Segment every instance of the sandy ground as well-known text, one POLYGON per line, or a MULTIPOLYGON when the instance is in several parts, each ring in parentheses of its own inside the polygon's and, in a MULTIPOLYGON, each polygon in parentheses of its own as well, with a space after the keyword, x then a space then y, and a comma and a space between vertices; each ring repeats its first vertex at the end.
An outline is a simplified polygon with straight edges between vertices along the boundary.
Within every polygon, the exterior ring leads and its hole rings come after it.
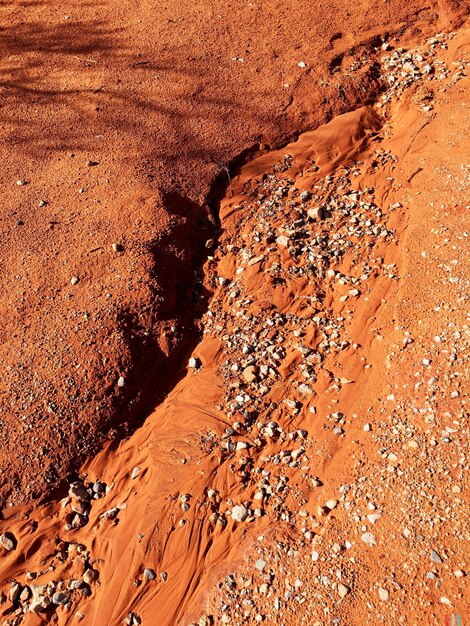
POLYGON ((63 6, 26 2, 3 4, 2 60, 2 264, 3 284, 1 445, 3 518, 0 524, 1 624, 249 624, 444 624, 468 619, 465 473, 468 402, 468 238, 469 142, 468 89, 469 37, 463 18, 468 6, 458 3, 345 6, 237 6, 155 7, 148 3, 63 6))
POLYGON ((395 30, 449 26, 462 10, 447 3, 425 6, 419 1, 363 4, 350 9, 347 3, 277 5, 203 2, 186 7, 177 2, 158 7, 152 2, 2 2, 0 6, 1 92, 1 213, 2 327, 0 357, 2 363, 0 465, 4 478, 0 495, 5 503, 42 497, 107 437, 136 427, 181 375, 181 358, 198 341, 194 321, 199 315, 193 272, 211 228, 209 201, 225 180, 225 166, 250 150, 286 142, 290 136, 330 119, 333 115, 361 104, 376 90, 373 75, 339 89, 331 74, 354 47, 395 30))

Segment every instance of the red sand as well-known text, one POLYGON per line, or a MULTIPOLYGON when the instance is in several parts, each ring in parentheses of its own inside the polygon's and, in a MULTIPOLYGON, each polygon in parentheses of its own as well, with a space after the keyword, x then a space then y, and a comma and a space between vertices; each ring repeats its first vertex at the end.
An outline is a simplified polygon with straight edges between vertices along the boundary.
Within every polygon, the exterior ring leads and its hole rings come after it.
MULTIPOLYGON (((378 96, 381 81, 373 63, 383 55, 378 38, 388 33, 393 46, 419 47, 436 31, 459 27, 466 7, 442 2, 435 8, 393 2, 378 8, 301 5, 291 10, 270 6, 183 7, 61 6, 31 3, 4 6, 2 85, 4 224, 1 238, 4 288, 2 415, 2 495, 6 506, 0 531, 13 534, 15 549, 0 556, 5 593, 16 580, 22 588, 54 582, 58 591, 93 568, 100 576, 70 594, 70 607, 31 612, 31 596, 2 603, 3 624, 116 624, 141 619, 143 624, 246 623, 323 624, 338 616, 347 624, 373 623, 440 624, 450 612, 467 614, 459 570, 465 573, 460 448, 438 446, 434 457, 423 442, 446 427, 460 434, 468 377, 464 285, 440 277, 469 275, 464 227, 468 200, 468 78, 455 76, 468 53, 468 34, 464 27, 437 57, 452 70, 440 81, 412 87, 383 107, 367 108, 378 96), (296 254, 284 242, 286 225, 303 218, 297 195, 288 195, 282 211, 268 216, 264 236, 256 199, 274 193, 269 177, 277 166, 276 186, 289 177, 296 189, 340 198, 343 180, 332 190, 327 179, 359 159, 358 174, 349 174, 352 189, 374 188, 374 198, 392 235, 353 239, 357 247, 339 259, 334 271, 362 282, 359 290, 317 268, 313 278, 296 274, 296 254), (272 341, 279 337, 282 359, 259 406, 254 424, 224 438, 224 430, 245 417, 231 406, 239 393, 259 393, 259 374, 229 369, 246 358, 237 340, 259 318, 267 321, 275 310, 295 321, 303 339, 272 329, 272 341), (111 490, 93 502, 84 527, 70 530, 76 498, 34 506, 25 502, 45 495, 73 470, 88 482, 103 481, 111 490), (289 488, 250 522, 233 522, 229 512, 239 503, 254 511, 260 469, 280 474, 272 455, 304 446, 306 459, 293 466, 280 462, 289 488), (221 233, 217 249, 204 243, 215 234, 212 215, 230 163, 246 150, 256 155, 309 128, 295 143, 255 158, 232 181, 220 206, 221 233), (422 381, 415 371, 448 320, 458 349, 457 377, 447 364, 450 347, 432 358, 440 383, 422 381), (254 562, 263 548, 274 588, 285 575, 306 594, 293 610, 280 590, 263 592, 254 562), (415 560, 432 549, 444 556, 432 590, 424 584, 427 564, 415 560), (333 342, 347 341, 346 348, 321 347, 323 335, 311 319, 343 320, 327 332, 333 342), (434 417, 405 427, 406 406, 420 407, 431 405, 434 417), (133 430, 168 391, 168 395, 127 440, 116 439, 92 457, 107 434, 133 430), (355 510, 371 500, 380 501, 381 520, 372 526, 355 510), (323 356, 318 372, 313 360, 306 371, 296 345, 301 341, 323 356), (288 439, 265 438, 257 423, 279 422, 288 439), (185 373, 186 353, 193 348, 203 368, 185 373), (193 271, 208 250, 203 286, 196 286, 193 271), (306 532, 328 553, 317 566, 306 532), (377 548, 360 541, 361 524, 376 535, 377 548), (317 511, 328 499, 342 500, 337 511, 317 511), (318 575, 341 579, 348 589, 343 598, 337 582, 326 584, 318 575), (432 386, 431 398, 420 399, 416 382, 432 386), (342 485, 350 483, 356 499, 349 506, 342 485), (229 573, 237 577, 236 585, 215 586, 229 573), (144 567, 156 570, 156 581, 143 581, 144 567), (298 428, 307 432, 304 445, 291 436, 298 428), (281 614, 273 614, 274 592, 281 598, 281 614), (238 451, 223 448, 233 440, 243 444, 238 451), (311 477, 318 477, 323 486, 311 489, 311 477), (255 597, 256 611, 242 602, 255 597), (312 386, 308 402, 301 384, 312 386), (421 500, 420 486, 434 498, 421 500), (403 336, 414 338, 404 351, 403 336), (390 35, 403 29, 399 43, 390 35), (229 295, 236 283, 242 294, 229 295), (25 574, 38 572, 33 584, 25 574)), ((327 237, 347 226, 333 215, 325 230, 327 237)), ((254 330, 258 340, 268 328, 263 320, 254 330)))

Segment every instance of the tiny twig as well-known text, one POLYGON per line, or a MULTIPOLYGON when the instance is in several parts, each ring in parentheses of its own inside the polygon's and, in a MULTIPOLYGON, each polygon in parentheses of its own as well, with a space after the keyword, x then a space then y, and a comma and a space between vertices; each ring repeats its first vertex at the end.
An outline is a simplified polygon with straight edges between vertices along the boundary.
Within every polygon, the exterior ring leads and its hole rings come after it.
POLYGON ((74 58, 81 62, 95 63, 98 61, 94 59, 85 58, 83 59, 78 56, 74 55, 73 54, 73 58, 74 58))
POLYGON ((227 165, 210 155, 208 155, 211 159, 214 162, 226 173, 228 180, 231 197, 233 197, 232 183, 229 169, 227 165))
POLYGON ((422 169, 424 168, 420 167, 413 172, 407 180, 407 183, 410 183, 413 178, 419 173, 424 170, 422 169))

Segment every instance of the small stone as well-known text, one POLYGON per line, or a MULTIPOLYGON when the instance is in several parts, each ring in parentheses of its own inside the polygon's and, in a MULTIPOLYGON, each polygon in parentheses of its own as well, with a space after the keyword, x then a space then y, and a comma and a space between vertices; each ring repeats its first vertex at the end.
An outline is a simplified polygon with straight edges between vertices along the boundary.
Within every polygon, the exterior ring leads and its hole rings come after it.
POLYGON ((285 236, 278 236, 276 239, 277 244, 283 247, 287 247, 289 244, 289 238, 285 236))
POLYGON ((368 545, 372 546, 376 545, 376 541, 375 537, 372 533, 368 532, 366 532, 361 535, 361 540, 368 545))
POLYGON ((52 599, 53 604, 57 605, 62 606, 68 603, 69 599, 69 595, 65 592, 57 592, 53 594, 52 599))
POLYGON ((122 376, 120 376, 117 381, 117 386, 121 388, 125 386, 125 378, 122 376))
POLYGON ((140 466, 135 466, 132 471, 131 474, 131 479, 133 479, 137 478, 140 472, 140 466))
POLYGON ((121 252, 123 249, 122 245, 118 243, 112 243, 111 249, 112 247, 113 252, 121 252))
POLYGON ((16 545, 16 539, 11 533, 7 532, 0 535, 0 542, 4 549, 9 552, 15 549, 16 545))
POLYGON ((149 568, 145 568, 144 571, 143 575, 144 579, 150 581, 156 579, 156 573, 153 569, 149 568))
POLYGON ((309 200, 311 196, 311 193, 307 190, 305 190, 300 193, 300 198, 302 202, 305 202, 309 200))
POLYGON ((80 280, 79 277, 75 276, 72 276, 71 280, 70 281, 71 285, 75 285, 78 284, 79 280, 80 280))
POLYGON ((455 570, 453 573, 454 576, 460 578, 465 576, 465 572, 463 570, 457 569, 459 570, 455 570))
POLYGON ((242 522, 247 518, 248 514, 248 510, 245 506, 241 505, 236 505, 232 508, 232 512, 231 515, 233 520, 238 522, 242 522))
POLYGON ((324 217, 324 212, 322 208, 323 207, 316 207, 308 209, 307 214, 310 219, 317 220, 322 220, 324 217))
POLYGON ((439 555, 435 550, 432 550, 431 553, 431 560, 435 563, 441 564, 443 561, 441 557, 439 555))
POLYGON ((27 182, 23 179, 18 179, 16 182, 17 185, 19 186, 23 186, 27 184, 27 182))
POLYGON ((263 560, 263 559, 258 559, 255 563, 255 567, 262 572, 266 565, 266 561, 263 560))
POLYGON ((71 579, 68 583, 67 585, 68 589, 72 590, 79 589, 83 586, 83 581, 79 579, 71 579))
POLYGON ((99 578, 99 572, 92 568, 88 568, 85 572, 83 576, 83 579, 86 584, 90 584, 95 581, 99 578))
POLYGON ((199 358, 195 357, 191 357, 188 362, 188 367, 192 369, 199 369, 200 365, 201 367, 201 362, 199 358))
POLYGON ((90 497, 88 491, 85 486, 80 483, 77 482, 72 484, 69 489, 69 495, 77 498, 83 500, 88 500, 90 497))
POLYGON ((450 606, 452 606, 452 602, 446 597, 445 596, 441 596, 440 601, 443 604, 450 606))
POLYGON ((339 583, 338 586, 338 593, 341 598, 343 598, 350 592, 350 588, 347 586, 341 583, 339 583))
POLYGON ((381 601, 386 602, 389 598, 389 593, 387 589, 380 587, 378 590, 378 594, 381 601))
POLYGON ((339 504, 337 500, 331 499, 333 500, 329 500, 325 503, 327 508, 331 510, 334 510, 338 505, 339 504))
POLYGON ((20 595, 21 589, 21 587, 19 583, 16 582, 12 584, 12 585, 9 592, 9 598, 11 603, 14 604, 16 603, 20 595))
POLYGON ((166 582, 168 578, 168 576, 167 572, 161 572, 161 578, 163 582, 166 582))
POLYGON ((255 382, 257 379, 257 370, 256 366, 251 365, 251 366, 246 367, 243 372, 243 377, 247 383, 255 382))
POLYGON ((107 486, 99 481, 95 481, 95 482, 93 485, 93 492, 96 494, 101 494, 105 492, 106 487, 107 486))
POLYGON ((22 590, 20 595, 19 597, 21 602, 27 602, 31 595, 31 591, 29 587, 27 586, 25 586, 22 590))
POLYGON ((100 519, 112 519, 116 518, 120 511, 121 510, 117 507, 113 507, 113 508, 107 510, 103 513, 100 515, 100 519))

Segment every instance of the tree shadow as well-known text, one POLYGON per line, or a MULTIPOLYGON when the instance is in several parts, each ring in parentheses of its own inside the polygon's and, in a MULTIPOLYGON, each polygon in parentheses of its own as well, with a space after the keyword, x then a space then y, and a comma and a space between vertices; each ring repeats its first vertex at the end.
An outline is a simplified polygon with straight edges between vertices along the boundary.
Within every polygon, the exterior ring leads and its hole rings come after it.
MULTIPOLYGON (((126 344, 128 358, 125 387, 118 390, 108 381, 102 393, 106 400, 106 412, 97 418, 100 440, 87 433, 85 424, 73 435, 88 438, 86 451, 63 462, 71 473, 78 470, 79 464, 92 451, 96 451, 111 429, 116 442, 133 431, 184 375, 188 355, 201 339, 200 320, 211 294, 202 287, 201 268, 208 253, 205 243, 209 238, 217 242, 217 199, 228 185, 225 170, 213 156, 227 148, 217 140, 219 132, 226 126, 237 102, 218 96, 216 89, 208 89, 205 59, 195 59, 188 68, 177 46, 168 47, 157 61, 135 54, 124 41, 121 30, 112 28, 103 20, 65 20, 61 24, 46 25, 36 21, 9 24, 0 28, 0 123, 0 136, 16 160, 48 160, 65 151, 97 149, 93 139, 97 132, 107 133, 123 147, 130 147, 132 168, 146 170, 150 189, 160 195, 161 203, 169 214, 169 227, 165 232, 152 234, 146 248, 151 257, 153 269, 149 278, 150 289, 154 289, 154 303, 143 324, 134 310, 120 309, 116 315, 116 325, 126 344), (191 178, 180 185, 182 172, 187 174, 188 160, 195 170, 204 163, 208 185, 206 198, 197 202, 185 192, 191 185, 191 178), (161 189, 157 171, 162 160, 170 172, 168 189, 161 189), (147 87, 152 80, 163 83, 153 91, 147 87), (210 125, 206 133, 199 132, 202 123, 210 125), (132 70, 122 79, 121 69, 132 70)), ((49 485, 57 485, 52 449, 49 485)), ((30 7, 41 3, 0 3, 0 9, 10 6, 30 7)), ((245 113, 262 125, 262 117, 253 110, 245 113)), ((64 447, 61 455, 65 459, 70 452, 64 447)))
MULTIPOLYGON (((176 46, 155 50, 159 55, 158 61, 135 52, 125 39, 124 28, 109 28, 105 20, 64 20, 64 24, 46 25, 34 20, 0 27, 0 50, 3 60, 0 66, 0 120, 3 125, 4 140, 30 156, 43 158, 64 150, 97 149, 92 139, 97 133, 119 133, 120 141, 139 150, 142 162, 150 163, 163 160, 170 167, 183 158, 207 160, 208 135, 200 131, 203 126, 209 126, 212 137, 212 147, 217 155, 223 145, 217 146, 217 137, 229 122, 237 105, 233 98, 223 97, 207 82, 207 61, 203 58, 193 58, 189 66, 180 48, 176 46)), ((268 120, 253 109, 246 109, 245 116, 261 127, 268 120)))

